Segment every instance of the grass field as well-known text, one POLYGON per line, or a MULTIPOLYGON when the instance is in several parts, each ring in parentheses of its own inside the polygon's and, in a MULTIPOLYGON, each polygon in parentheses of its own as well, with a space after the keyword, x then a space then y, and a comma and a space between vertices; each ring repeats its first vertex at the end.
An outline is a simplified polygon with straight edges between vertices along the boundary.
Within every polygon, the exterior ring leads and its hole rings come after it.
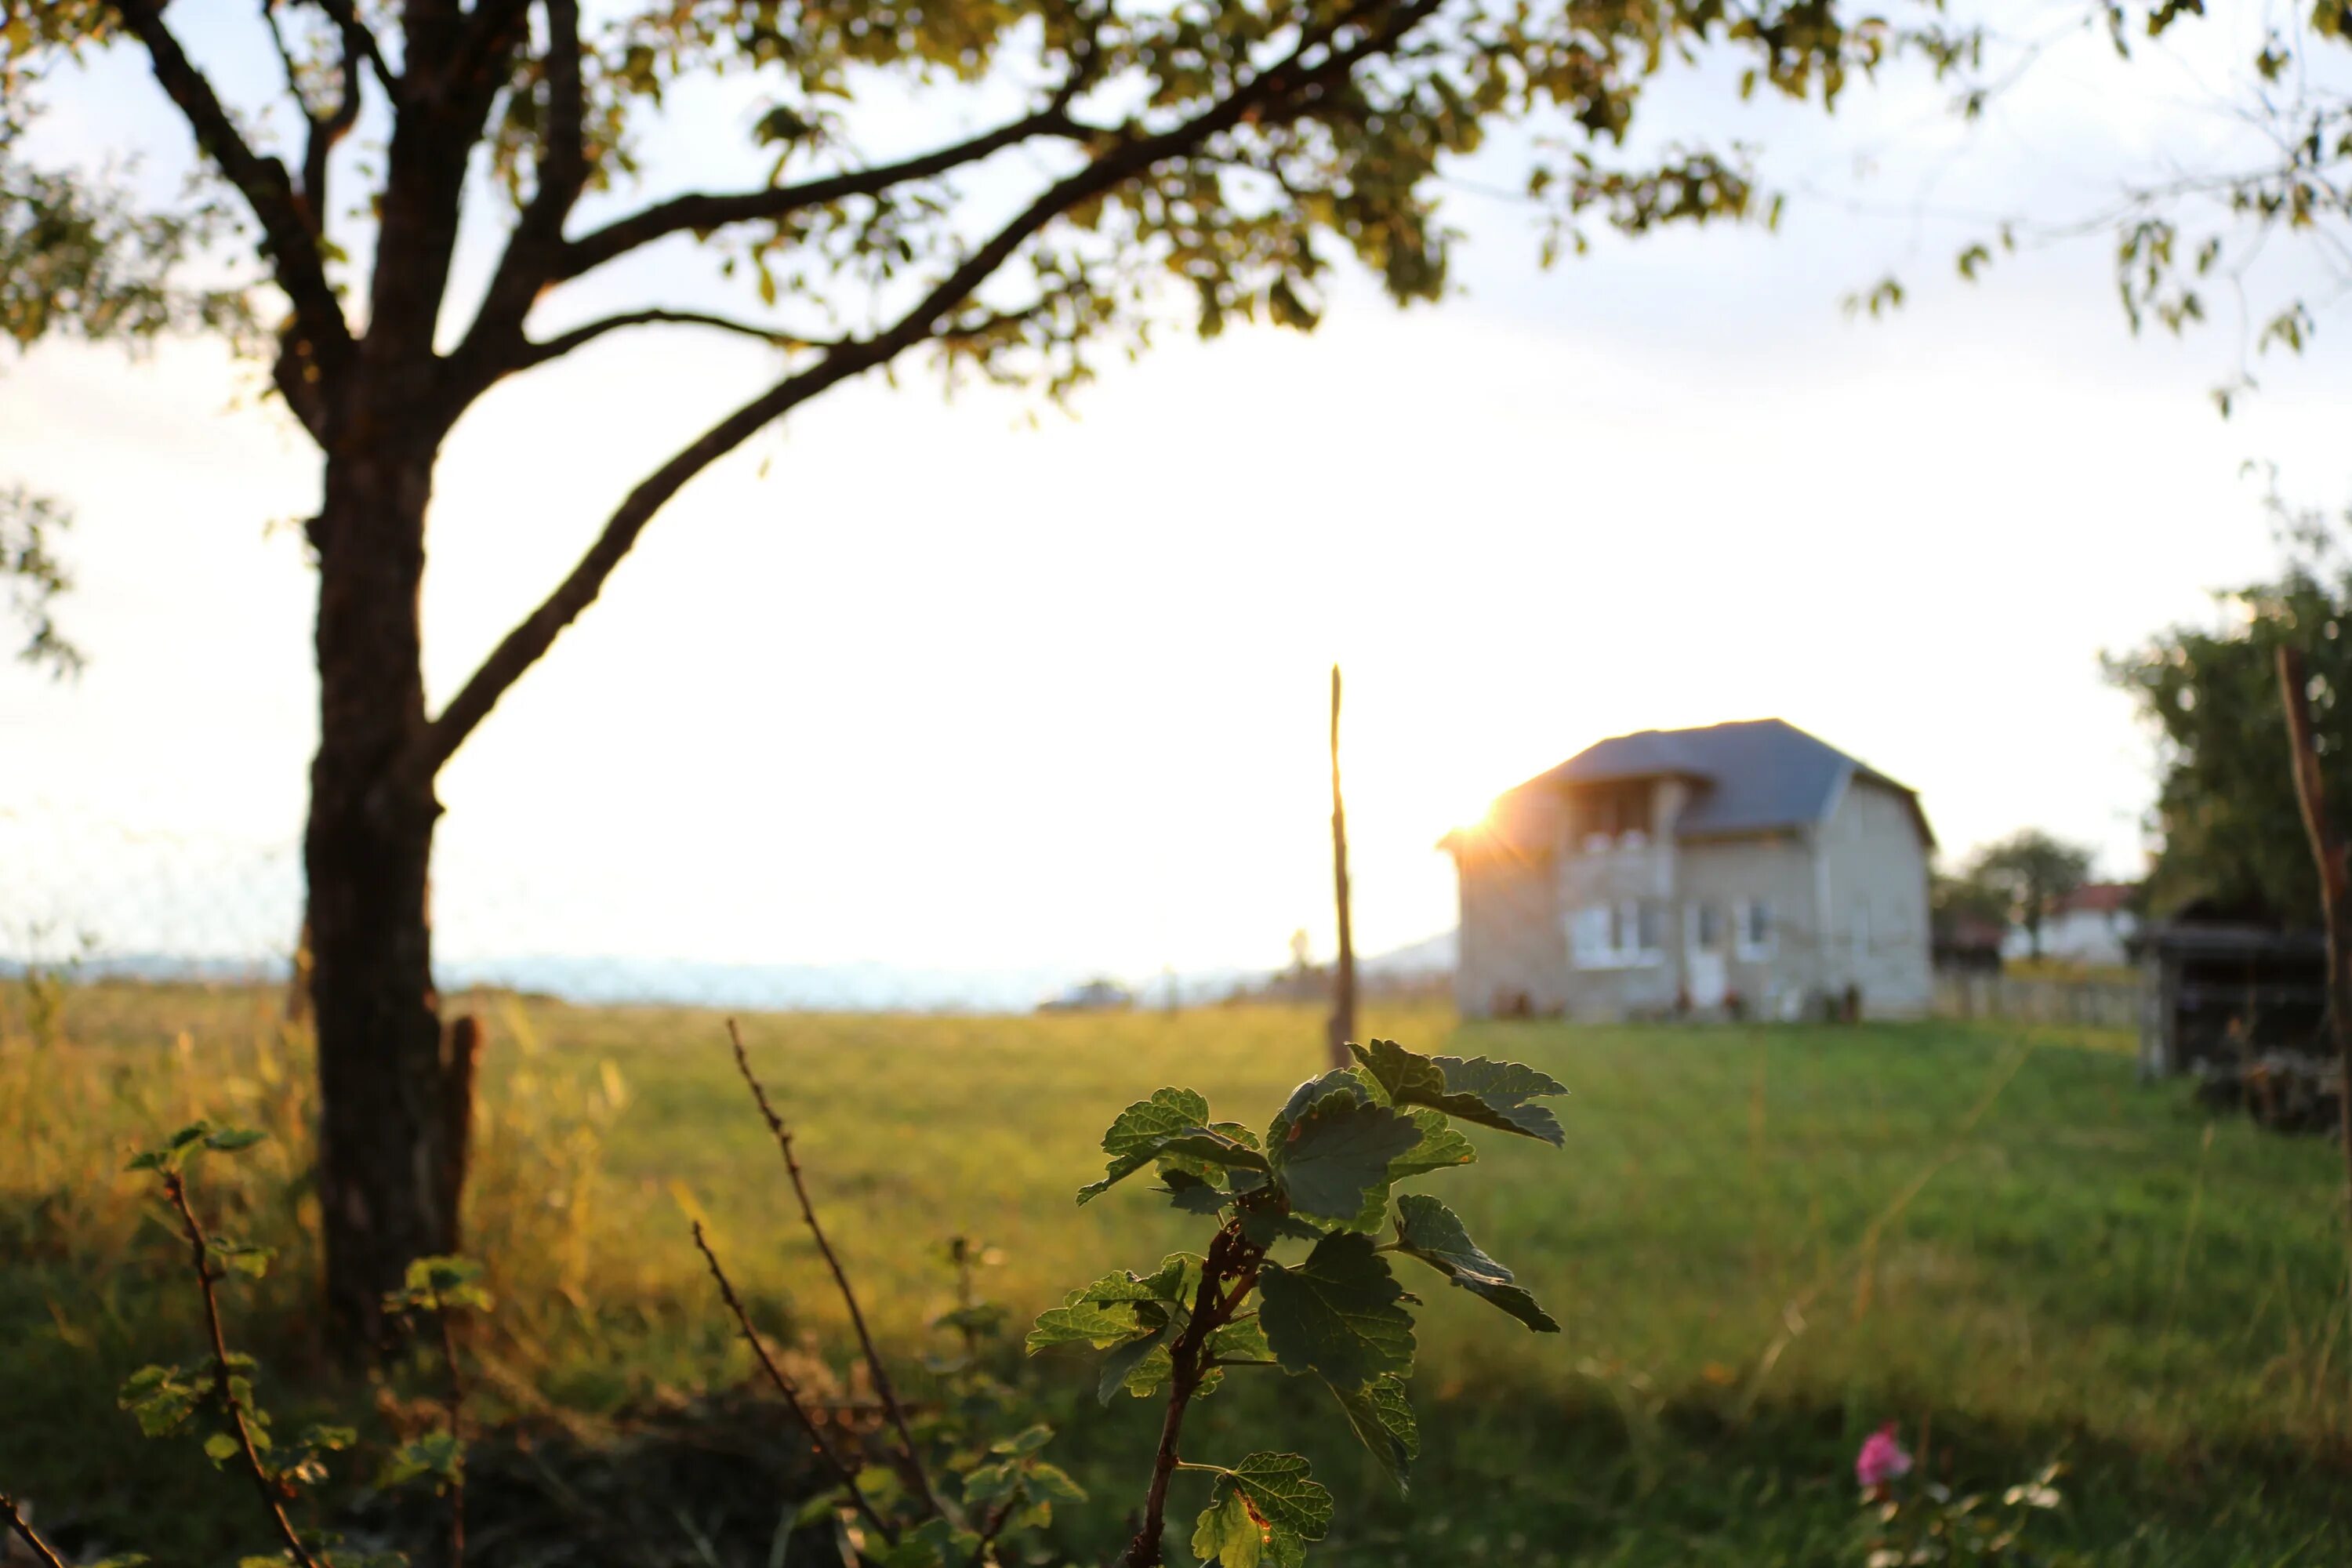
MULTIPOLYGON (((1520 1058, 1563 1079, 1567 1151, 1486 1136, 1478 1168, 1427 1178, 1564 1322, 1560 1336, 1534 1336, 1455 1292, 1429 1292, 1415 1390, 1427 1447, 1411 1504, 1386 1498, 1348 1436, 1300 1387, 1268 1381, 1203 1405, 1202 1447, 1301 1446, 1344 1500, 1327 1563, 1825 1563, 1848 1560, 1853 1443, 1894 1419, 1964 1487, 2001 1487, 2055 1458, 2073 1469, 2051 1538, 2105 1563, 2339 1563, 2352 1560, 2340 1180, 2332 1147, 2203 1119, 2179 1086, 2139 1088, 2121 1037, 1977 1024, 1748 1029, 1478 1025, 1424 1010, 1372 1015, 1365 1028, 1421 1048, 1520 1058)), ((111 1390, 140 1362, 192 1354, 190 1308, 135 1179, 114 1175, 140 1135, 199 1112, 269 1126, 279 1138, 207 1196, 236 1226, 289 1248, 285 1268, 239 1308, 293 1400, 365 1401, 320 1362, 304 1281, 310 1262, 301 1044, 278 1037, 271 995, 107 986, 76 993, 37 1045, 20 1002, 0 1003, 0 1481, 173 1561, 222 1560, 201 1458, 131 1435, 111 1390)), ((491 1062, 470 1233, 495 1269, 502 1307, 483 1345, 504 1407, 609 1418, 746 1375, 685 1232, 689 1214, 705 1215, 761 1314, 821 1354, 839 1345, 839 1310, 793 1216, 772 1148, 734 1078, 716 1015, 484 998, 491 1062)), ((949 1289, 935 1242, 961 1233, 1002 1250, 985 1286, 1024 1317, 1112 1265, 1145 1266, 1191 1237, 1138 1183, 1082 1211, 1071 1194, 1101 1168, 1095 1140, 1119 1107, 1166 1082, 1198 1087, 1221 1115, 1258 1124, 1318 1061, 1320 1020, 1303 1011, 1255 1008, 1056 1018, 755 1017, 743 1021, 753 1056, 793 1121, 820 1204, 887 1338, 912 1354, 949 1289)), ((1107 1554, 1150 1451, 1152 1413, 1083 1401, 1084 1368, 1051 1358, 1031 1369, 1042 1396, 1066 1409, 1059 1449, 1100 1500, 1065 1518, 1070 1549, 1107 1554)))

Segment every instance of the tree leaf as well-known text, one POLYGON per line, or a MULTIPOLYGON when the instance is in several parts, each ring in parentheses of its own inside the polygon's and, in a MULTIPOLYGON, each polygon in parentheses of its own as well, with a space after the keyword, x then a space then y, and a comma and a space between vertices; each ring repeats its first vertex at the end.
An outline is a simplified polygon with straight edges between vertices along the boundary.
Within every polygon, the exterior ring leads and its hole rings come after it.
POLYGON ((1213 1216, 1234 1200, 1234 1194, 1188 1171, 1171 1168, 1165 1173, 1163 1191, 1169 1195, 1173 1206, 1181 1211, 1205 1216, 1213 1216))
POLYGON ((1351 1221, 1364 1210, 1368 1194, 1385 1185, 1391 1163, 1420 1142, 1421 1131, 1407 1116, 1337 1088, 1311 1104, 1288 1128, 1284 1143, 1276 1145, 1276 1177, 1296 1213, 1351 1221))
POLYGON ((1106 1406, 1154 1351, 1162 1349, 1173 1327, 1164 1308, 1156 1302, 1140 1302, 1133 1308, 1139 1324, 1150 1331, 1114 1346, 1106 1356, 1098 1375, 1097 1396, 1106 1406))
POLYGON ((226 1432, 216 1432, 207 1436, 203 1446, 204 1453, 217 1465, 224 1465, 240 1456, 241 1447, 235 1436, 226 1432))
POLYGON ((1030 1355, 1055 1345, 1083 1342, 1100 1347, 1110 1346, 1134 1334, 1138 1327, 1133 1306, 1125 1301, 1102 1304, 1087 1299, 1086 1291, 1074 1291, 1066 1298, 1064 1306, 1041 1312, 1024 1341, 1024 1349, 1030 1355))
POLYGON ((1276 1531, 1286 1531, 1307 1541, 1320 1540, 1329 1528, 1334 1511, 1330 1491, 1310 1479, 1308 1461, 1297 1454, 1261 1452, 1249 1455, 1230 1474, 1231 1484, 1245 1497, 1256 1513, 1276 1531))
POLYGON ((1477 1152, 1467 1137, 1453 1127, 1441 1110, 1417 1106, 1408 1113, 1420 1133, 1419 1141, 1391 1163, 1387 1176, 1391 1184, 1437 1170, 1475 1163, 1477 1152))
POLYGON ((1375 1040, 1370 1047, 1349 1046, 1364 1071, 1397 1106, 1425 1106, 1459 1119, 1562 1145, 1565 1134, 1550 1110, 1525 1103, 1529 1100, 1564 1094, 1568 1089, 1549 1076, 1520 1063, 1497 1062, 1485 1058, 1426 1057, 1408 1050, 1394 1042, 1375 1040))
POLYGON ((1220 1568, 1257 1568, 1266 1541, 1267 1528, 1251 1511, 1244 1494, 1236 1488, 1221 1485, 1215 1489, 1215 1500, 1198 1518, 1192 1542, 1192 1551, 1204 1565, 1213 1563, 1220 1568))
POLYGON ((1357 1232, 1338 1232, 1322 1239, 1303 1264, 1294 1267, 1267 1263, 1259 1274, 1260 1321, 1276 1359, 1293 1374, 1315 1370, 1339 1387, 1358 1387, 1383 1373, 1409 1373, 1414 1349, 1412 1319, 1399 1303, 1404 1294, 1369 1237, 1357 1232))
POLYGON ((1386 1374, 1352 1390, 1328 1384, 1356 1433, 1402 1493, 1407 1489, 1410 1463, 1419 1453, 1417 1425, 1402 1378, 1386 1374))
POLYGON ((1269 1125, 1265 1146, 1278 1157, 1295 1123, 1313 1105, 1334 1092, 1344 1093, 1362 1101, 1374 1100, 1372 1083, 1351 1068, 1334 1068, 1297 1085, 1269 1125))
POLYGON ((1541 1140, 1558 1147, 1564 1146, 1564 1132, 1555 1115, 1547 1108, 1527 1104, 1528 1100, 1566 1094, 1566 1087, 1546 1074, 1522 1064, 1495 1061, 1486 1058, 1469 1058, 1444 1057, 1433 1058, 1445 1074, 1446 1094, 1433 1107, 1459 1119, 1541 1140))
POLYGON ((1221 1326, 1209 1336, 1206 1348, 1213 1358, 1223 1361, 1253 1362, 1273 1360, 1273 1353, 1261 1325, 1255 1319, 1245 1319, 1221 1326))
POLYGON ((1149 1100, 1134 1103, 1122 1112, 1104 1136, 1101 1147, 1113 1157, 1103 1178, 1079 1190, 1078 1202, 1082 1206, 1146 1164, 1162 1157, 1196 1163, 1200 1167, 1224 1166, 1263 1173, 1269 1169, 1265 1156, 1250 1145, 1248 1132, 1238 1126, 1209 1126, 1207 1102, 1193 1091, 1163 1087, 1149 1100))
POLYGON ((1478 1248, 1455 1214, 1433 1197, 1414 1193, 1399 1199, 1399 1247, 1445 1274, 1454 1285, 1467 1289, 1537 1331, 1557 1332, 1560 1328, 1525 1289, 1516 1285, 1512 1272, 1478 1248))

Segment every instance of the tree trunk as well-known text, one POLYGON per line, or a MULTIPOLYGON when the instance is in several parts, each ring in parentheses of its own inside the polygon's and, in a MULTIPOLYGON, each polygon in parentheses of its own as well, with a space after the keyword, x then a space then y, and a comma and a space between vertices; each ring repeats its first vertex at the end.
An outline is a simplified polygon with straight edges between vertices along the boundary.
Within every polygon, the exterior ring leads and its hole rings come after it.
POLYGON ((412 1259, 455 1251, 466 1118, 459 1079, 470 1086, 471 1052, 445 1053, 431 973, 428 875, 437 813, 430 769, 413 761, 425 724, 418 598, 424 563, 423 524, 432 477, 429 441, 396 455, 351 447, 329 456, 323 510, 312 525, 320 570, 316 648, 320 694, 320 731, 305 845, 320 1094, 319 1167, 328 1314, 337 1343, 350 1352, 383 1343, 382 1295, 398 1287, 412 1259))
POLYGON ((1331 764, 1333 857, 1338 940, 1332 1010, 1327 1025, 1328 1058, 1333 1068, 1346 1068, 1353 1058, 1347 1044, 1355 1038, 1357 984, 1351 920, 1351 902, 1347 839, 1339 761, 1339 731, 1341 695, 1341 671, 1336 663, 1331 670, 1329 746, 1331 764))

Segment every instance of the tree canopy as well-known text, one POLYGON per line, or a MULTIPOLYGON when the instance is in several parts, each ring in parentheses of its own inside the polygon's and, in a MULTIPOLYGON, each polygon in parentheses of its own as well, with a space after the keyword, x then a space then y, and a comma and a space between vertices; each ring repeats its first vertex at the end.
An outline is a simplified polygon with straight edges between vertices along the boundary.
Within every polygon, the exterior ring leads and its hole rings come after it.
POLYGON ((2296 647, 2306 659, 2310 710, 2333 815, 2342 822, 2352 806, 2352 708, 2342 700, 2352 678, 2352 563, 2326 544, 2314 520, 2302 519, 2296 552, 2277 578, 2217 595, 2223 612, 2214 625, 2168 627, 2140 647, 2105 659, 2107 679, 2131 694, 2158 736, 2159 788, 2155 810, 2164 844, 2150 880, 2151 903, 2162 910, 2200 900, 2230 913, 2315 927, 2321 908, 2319 882, 2295 793, 2276 661, 2281 647, 2296 647))
POLYGON ((2063 901, 2086 880, 2093 857, 2089 849, 2062 841, 2042 830, 2029 827, 1981 847, 1969 862, 1969 881, 2000 897, 2009 919, 2027 931, 2035 956, 2041 953, 2042 928, 2063 901))

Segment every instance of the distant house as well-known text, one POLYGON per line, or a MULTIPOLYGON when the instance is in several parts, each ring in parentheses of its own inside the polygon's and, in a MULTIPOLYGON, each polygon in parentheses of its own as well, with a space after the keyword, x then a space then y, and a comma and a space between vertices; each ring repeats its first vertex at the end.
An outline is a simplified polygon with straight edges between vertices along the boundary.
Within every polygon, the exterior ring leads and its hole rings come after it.
POLYGON ((1465 1017, 1528 1013, 1604 1019, 1693 1010, 1793 1018, 1856 993, 1864 1013, 1880 1016, 1924 1014, 1932 1000, 1927 858, 1935 841, 1914 792, 1784 721, 1768 720, 1681 731, 1640 732, 1603 741, 1501 796, 1483 825, 1446 836, 1461 882, 1456 1003, 1465 1017))
MULTIPOLYGON (((2105 882, 2084 884, 2061 901, 2055 912, 2042 922, 2041 952, 2045 958, 2094 966, 2120 966, 2131 962, 2129 945, 2140 924, 2132 906, 2138 890, 2137 884, 2105 882)), ((2031 937, 2023 929, 2013 928, 2004 939, 2002 952, 2010 960, 2030 957, 2032 951, 2031 937)))

